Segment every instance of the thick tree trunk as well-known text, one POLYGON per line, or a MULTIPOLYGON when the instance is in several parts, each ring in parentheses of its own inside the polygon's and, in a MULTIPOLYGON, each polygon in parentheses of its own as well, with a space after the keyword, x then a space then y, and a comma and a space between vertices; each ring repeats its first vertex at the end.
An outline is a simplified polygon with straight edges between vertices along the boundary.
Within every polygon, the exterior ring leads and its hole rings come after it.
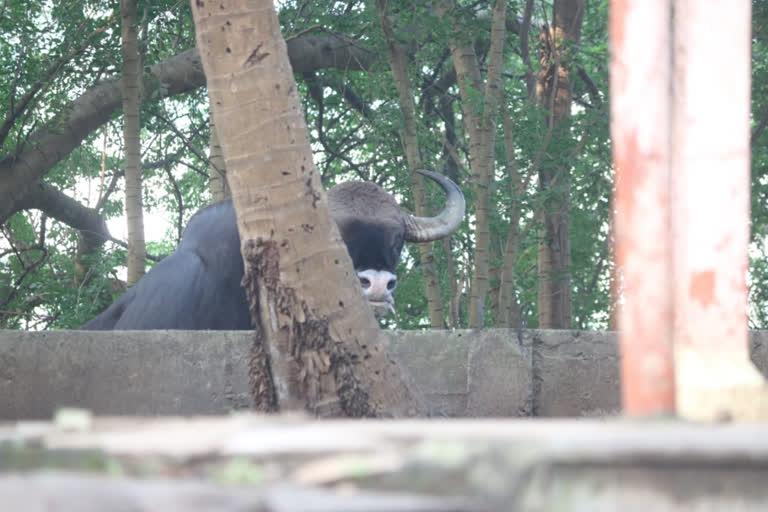
MULTIPOLYGON (((411 178, 411 187, 415 205, 416 215, 423 217, 429 216, 427 211, 424 179, 414 171, 422 168, 416 118, 416 110, 413 95, 409 83, 409 76, 407 66, 407 57, 405 49, 397 42, 393 28, 387 14, 387 1, 377 0, 380 19, 387 44, 391 68, 399 97, 399 102, 404 128, 401 135, 411 178)), ((434 270, 434 243, 418 245, 419 258, 424 274, 430 324, 433 329, 445 329, 445 317, 439 282, 434 270)))
MULTIPOLYGON (((454 34, 450 41, 451 52, 453 57, 462 104, 464 123, 470 138, 470 152, 472 179, 475 196, 474 204, 476 223, 474 266, 471 287, 469 309, 469 328, 479 328, 484 326, 485 305, 489 283, 489 250, 490 238, 489 215, 489 204, 494 162, 493 151, 495 139, 497 108, 500 90, 499 83, 503 60, 503 50, 506 33, 505 19, 506 15, 506 1, 497 0, 494 9, 491 30, 491 43, 486 84, 483 90, 478 61, 472 45, 459 42, 454 34), (484 91, 484 105, 480 115, 477 114, 476 95, 475 91, 484 91)), ((449 3, 446 7, 455 7, 455 3, 449 3)))
MULTIPOLYGON (((209 127, 210 131, 209 142, 209 161, 211 165, 209 167, 209 187, 212 198, 212 202, 220 201, 231 197, 231 191, 226 176, 226 168, 222 150, 219 141, 215 121, 213 115, 210 115, 210 122, 209 127)), ((209 99, 209 107, 213 110, 209 99)))
MULTIPOLYGON (((542 206, 540 240, 538 254, 539 287, 538 291, 539 327, 545 329, 566 329, 572 326, 572 304, 570 266, 570 176, 567 162, 563 164, 556 162, 556 158, 545 157, 539 169, 539 188, 545 199, 542 206)), ((568 123, 572 99, 571 62, 570 55, 580 37, 585 0, 555 0, 553 8, 552 24, 542 29, 540 41, 540 54, 541 66, 537 83, 537 100, 548 112, 549 128, 555 138, 569 138, 568 123)))
POLYGON ((401 416, 424 413, 423 406, 413 396, 398 365, 393 362, 370 309, 363 300, 351 261, 327 207, 326 196, 314 165, 307 130, 276 13, 270 0, 247 2, 191 2, 201 54, 236 211, 246 269, 244 282, 251 304, 255 334, 251 363, 251 382, 256 409, 266 410, 303 408, 320 416, 401 416))
POLYGON ((127 222, 128 243, 127 260, 127 284, 130 286, 137 282, 145 273, 146 249, 144 235, 141 167, 140 158, 140 121, 139 117, 141 73, 141 60, 138 52, 136 0, 121 0, 121 22, 123 70, 122 75, 123 117, 123 130, 125 150, 125 206, 127 222))

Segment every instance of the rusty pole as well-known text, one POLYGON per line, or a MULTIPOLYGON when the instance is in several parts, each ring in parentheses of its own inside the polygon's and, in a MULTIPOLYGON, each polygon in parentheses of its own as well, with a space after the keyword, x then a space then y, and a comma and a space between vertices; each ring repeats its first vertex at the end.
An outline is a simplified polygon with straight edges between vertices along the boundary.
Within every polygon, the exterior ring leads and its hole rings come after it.
POLYGON ((619 290, 623 303, 619 306, 618 322, 621 354, 622 400, 625 413, 636 416, 671 414, 675 409, 674 370, 672 339, 672 307, 669 199, 671 112, 671 58, 670 0, 612 0, 610 13, 611 73, 611 132, 616 172, 615 212, 616 262, 618 266, 619 290))
POLYGON ((679 413, 694 420, 727 417, 753 419, 766 416, 766 390, 762 377, 751 364, 748 352, 746 278, 749 229, 750 95, 750 39, 751 35, 750 0, 735 0, 725 3, 715 0, 675 0, 674 81, 674 114, 672 170, 672 212, 674 272, 674 336, 679 413))

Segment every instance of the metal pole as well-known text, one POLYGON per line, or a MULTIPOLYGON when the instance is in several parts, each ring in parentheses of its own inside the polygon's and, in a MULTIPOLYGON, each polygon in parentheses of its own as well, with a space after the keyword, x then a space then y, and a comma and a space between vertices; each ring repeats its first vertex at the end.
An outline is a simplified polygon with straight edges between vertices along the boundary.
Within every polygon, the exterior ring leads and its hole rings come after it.
POLYGON ((671 0, 612 0, 610 13, 611 71, 611 133, 616 171, 615 214, 616 260, 618 267, 619 291, 622 298, 618 318, 621 355, 622 400, 625 413, 637 416, 672 414, 675 409, 674 371, 672 337, 671 252, 669 198, 671 99, 670 83, 671 75, 671 0))
POLYGON ((750 49, 751 25, 749 0, 675 0, 674 73, 674 107, 672 173, 672 215, 674 267, 674 336, 679 413, 694 420, 721 417, 755 418, 766 415, 766 391, 763 379, 750 362, 747 339, 746 292, 747 253, 749 231, 750 49))

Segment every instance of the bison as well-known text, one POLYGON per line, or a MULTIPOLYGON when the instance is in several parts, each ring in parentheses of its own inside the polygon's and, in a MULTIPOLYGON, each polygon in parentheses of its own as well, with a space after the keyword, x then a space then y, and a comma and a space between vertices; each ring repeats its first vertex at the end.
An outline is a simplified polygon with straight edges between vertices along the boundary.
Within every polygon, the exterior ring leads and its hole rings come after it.
MULTIPOLYGON (((192 330, 252 330, 251 318, 245 292, 241 285, 244 270, 234 208, 230 199, 210 205, 199 211, 190 219, 177 250, 156 265, 118 300, 99 315, 84 325, 82 329, 105 330, 187 329, 192 330)), ((359 278, 363 295, 379 315, 391 310, 394 303, 393 292, 397 283, 395 271, 404 242, 429 242, 448 236, 461 224, 465 210, 465 200, 459 187, 449 179, 435 172, 420 170, 421 174, 435 181, 446 192, 446 206, 436 217, 417 217, 403 211, 392 196, 374 183, 357 181, 338 184, 328 191, 329 211, 339 229, 359 278)))

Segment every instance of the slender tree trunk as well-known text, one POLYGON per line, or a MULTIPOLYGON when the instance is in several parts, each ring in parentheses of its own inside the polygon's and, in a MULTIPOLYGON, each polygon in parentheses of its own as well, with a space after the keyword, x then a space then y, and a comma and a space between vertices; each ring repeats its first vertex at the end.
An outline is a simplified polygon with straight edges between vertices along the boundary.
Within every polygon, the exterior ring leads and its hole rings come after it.
POLYGON ((459 313, 460 303, 460 286, 457 270, 456 262, 453 256, 454 252, 454 241, 452 237, 447 237, 442 240, 444 246, 444 250, 447 255, 447 271, 449 282, 449 299, 448 324, 449 328, 456 329, 461 326, 459 313))
MULTIPOLYGON (((447 144, 443 144, 443 155, 442 155, 444 174, 456 183, 460 183, 458 162, 451 154, 451 148, 455 148, 457 141, 455 126, 455 117, 452 98, 444 93, 439 100, 438 107, 440 114, 440 118, 443 122, 445 127, 444 137, 447 144)), ((444 251, 447 256, 448 274, 449 283, 448 320, 449 327, 456 329, 461 327, 460 316, 460 308, 461 290, 457 268, 457 263, 454 254, 455 240, 453 236, 443 239, 444 251)))
POLYGON ((123 67, 122 80, 123 108, 123 129, 125 149, 125 202, 128 238, 127 265, 127 282, 129 286, 138 281, 145 273, 145 265, 146 249, 144 235, 141 167, 140 158, 140 121, 139 117, 141 73, 141 64, 138 50, 136 0, 121 0, 121 22, 123 67))
MULTIPOLYGON (((515 157, 514 126, 505 101, 501 101, 502 121, 504 133, 504 146, 508 173, 512 187, 511 193, 512 199, 509 210, 509 224, 503 254, 498 295, 498 308, 496 315, 497 327, 515 327, 521 322, 521 309, 515 295, 515 266, 520 245, 525 236, 520 229, 522 199, 530 184, 532 171, 528 172, 524 180, 521 174, 515 157)), ((533 0, 526 0, 522 23, 519 34, 520 40, 520 55, 526 66, 525 78, 528 102, 535 102, 536 80, 531 61, 528 41, 533 11, 533 0)), ((547 136, 539 152, 542 156, 545 151, 548 138, 547 136)), ((537 157, 534 164, 537 168, 541 157, 537 157)))
MULTIPOLYGON (((489 202, 494 163, 493 151, 495 140, 497 108, 500 90, 499 84, 503 60, 503 50, 506 33, 505 23, 506 11, 506 1, 497 0, 493 13, 487 79, 484 90, 477 58, 472 43, 460 43, 455 36, 451 38, 450 44, 461 98, 465 124, 470 138, 470 151, 472 182, 475 194, 474 206, 476 222, 474 266, 471 287, 469 309, 469 328, 483 328, 486 301, 489 283, 489 247, 490 239, 489 216, 489 202), (478 116, 474 91, 484 91, 484 104, 478 116)), ((442 6, 450 8, 455 7, 455 2, 442 6)))
POLYGON ((520 233, 521 201, 527 185, 522 180, 515 156, 514 139, 513 133, 514 127, 508 110, 502 101, 502 120, 504 132, 504 144, 507 166, 507 172, 512 185, 512 199, 509 210, 509 226, 506 238, 501 269, 496 323, 497 327, 514 327, 519 320, 519 307, 515 295, 515 266, 521 240, 520 233))
MULTIPOLYGON (((222 150, 219 141, 215 121, 213 115, 210 115, 210 122, 209 127, 210 131, 209 144, 209 160, 211 165, 209 167, 209 186, 212 198, 212 202, 220 201, 231 197, 231 192, 227 181, 225 163, 222 150)), ((213 109, 209 100, 209 105, 212 113, 213 109)))
POLYGON ((475 230, 474 262, 469 294, 468 311, 469 315, 468 326, 472 328, 482 327, 485 307, 485 292, 488 282, 488 261, 489 235, 487 218, 488 200, 488 188, 482 155, 482 134, 480 117, 475 113, 476 91, 482 91, 482 81, 476 54, 471 44, 462 46, 452 39, 451 48, 462 104, 463 122, 470 139, 470 153, 471 183, 474 190, 475 230))
POLYGON ((499 299, 499 295, 501 280, 501 274, 502 270, 500 264, 494 264, 501 260, 503 255, 503 247, 496 241, 492 241, 489 245, 489 259, 487 304, 492 316, 492 325, 495 326, 498 317, 499 299))
MULTIPOLYGON (((424 179, 414 171, 423 167, 421 160, 414 99, 409 83, 409 76, 407 66, 407 56, 404 48, 397 42, 393 28, 387 15, 387 0, 378 0, 377 4, 381 23, 387 44, 391 68, 398 93, 400 109, 403 119, 402 139, 411 178, 411 187, 414 199, 416 214, 423 217, 429 216, 427 211, 424 179)), ((445 317, 439 282, 435 273, 434 243, 418 245, 419 258, 424 274, 430 324, 433 329, 443 329, 445 325, 445 317)))
MULTIPOLYGON (((547 329, 555 328, 566 329, 572 326, 572 304, 570 266, 570 174, 567 164, 558 163, 556 158, 546 157, 539 169, 539 185, 541 193, 546 199, 542 204, 540 240, 538 254, 539 287, 538 291, 539 311, 539 327, 547 329)), ((548 112, 549 128, 558 139, 570 138, 567 121, 570 115, 572 95, 571 64, 570 54, 580 38, 584 6, 584 0, 555 0, 552 23, 542 29, 540 41, 540 55, 541 65, 537 83, 537 100, 548 112)))
MULTIPOLYGON (((614 220, 614 216, 610 215, 609 219, 610 225, 606 241, 609 257, 608 256, 609 268, 609 299, 608 330, 614 331, 618 329, 618 312, 619 299, 621 292, 619 289, 618 278, 619 270, 616 262, 615 243, 614 220)), ((611 202, 611 212, 613 212, 613 199, 611 202)))
POLYGON ((400 366, 393 363, 372 312, 362 299, 358 280, 335 223, 329 215, 325 193, 313 162, 308 134, 294 78, 274 7, 270 0, 254 0, 250 2, 203 2, 191 1, 200 50, 237 215, 245 266, 244 285, 250 300, 255 332, 250 364, 251 386, 257 410, 302 408, 320 416, 400 416, 424 413, 424 408, 407 387, 400 366))

